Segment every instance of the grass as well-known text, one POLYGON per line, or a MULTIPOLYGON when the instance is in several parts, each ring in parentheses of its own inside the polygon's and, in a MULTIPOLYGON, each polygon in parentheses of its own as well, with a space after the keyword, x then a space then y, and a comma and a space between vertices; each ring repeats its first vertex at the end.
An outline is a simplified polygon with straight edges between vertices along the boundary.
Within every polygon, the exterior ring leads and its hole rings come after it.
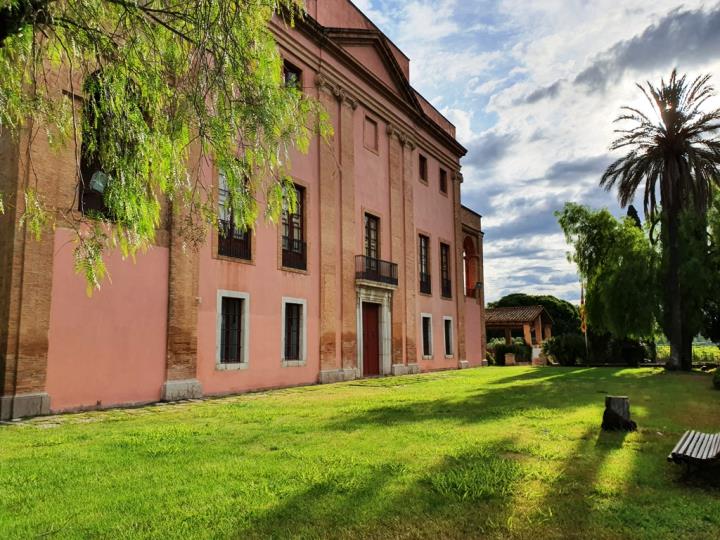
MULTIPOLYGON (((693 345, 692 350, 694 364, 709 363, 720 363, 720 347, 714 344, 705 344, 701 345, 693 345)), ((657 345, 657 356, 659 361, 667 361, 670 357, 670 345, 657 345)))
POLYGON ((4 538, 130 538, 388 537, 455 538, 710 538, 720 530, 720 491, 705 482, 685 477, 683 469, 664 460, 685 428, 720 432, 720 392, 713 391, 708 374, 666 373, 658 369, 547 368, 507 367, 454 371, 285 390, 198 402, 42 418, 0 427, 0 535, 4 538), (605 394, 628 394, 638 433, 608 434, 599 431, 605 394))

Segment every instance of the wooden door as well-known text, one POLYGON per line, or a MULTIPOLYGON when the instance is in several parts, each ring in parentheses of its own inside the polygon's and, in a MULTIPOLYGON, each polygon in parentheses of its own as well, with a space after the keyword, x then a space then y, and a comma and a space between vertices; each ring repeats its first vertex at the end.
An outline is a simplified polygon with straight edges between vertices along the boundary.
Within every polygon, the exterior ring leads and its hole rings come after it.
POLYGON ((379 304, 362 303, 363 321, 363 376, 373 376, 380 375, 380 355, 379 332, 379 304))

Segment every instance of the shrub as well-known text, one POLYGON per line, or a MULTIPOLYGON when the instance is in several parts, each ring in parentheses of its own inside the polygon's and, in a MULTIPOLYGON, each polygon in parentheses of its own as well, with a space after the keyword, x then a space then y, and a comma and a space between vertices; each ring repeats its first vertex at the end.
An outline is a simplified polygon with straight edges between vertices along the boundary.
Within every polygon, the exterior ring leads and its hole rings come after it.
POLYGON ((505 353, 511 353, 515 354, 516 361, 525 362, 529 362, 531 359, 531 355, 532 349, 521 340, 517 339, 513 341, 510 345, 506 344, 504 339, 493 339, 488 344, 488 355, 494 359, 494 365, 505 366, 505 353))
POLYGON ((584 336, 577 334, 563 334, 565 335, 555 336, 545 341, 543 345, 543 351, 545 355, 551 357, 562 366, 575 366, 578 360, 583 361, 586 356, 586 348, 584 336))

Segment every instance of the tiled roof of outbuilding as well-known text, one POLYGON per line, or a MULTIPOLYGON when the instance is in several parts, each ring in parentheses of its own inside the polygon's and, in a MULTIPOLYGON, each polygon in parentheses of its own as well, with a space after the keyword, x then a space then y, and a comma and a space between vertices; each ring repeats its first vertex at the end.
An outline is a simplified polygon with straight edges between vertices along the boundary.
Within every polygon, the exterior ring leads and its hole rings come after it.
POLYGON ((550 322, 551 320, 542 306, 518 306, 516 307, 510 307, 488 308, 486 311, 486 322, 498 324, 505 323, 530 323, 534 321, 540 316, 544 314, 550 322))

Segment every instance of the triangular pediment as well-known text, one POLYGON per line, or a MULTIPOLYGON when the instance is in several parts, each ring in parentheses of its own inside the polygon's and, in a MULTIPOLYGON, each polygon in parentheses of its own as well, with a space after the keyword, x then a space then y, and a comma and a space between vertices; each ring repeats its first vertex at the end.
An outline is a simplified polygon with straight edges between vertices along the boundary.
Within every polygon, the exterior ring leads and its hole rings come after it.
POLYGON ((326 34, 350 55, 365 69, 388 88, 418 109, 420 108, 417 98, 408 81, 385 39, 380 32, 371 30, 345 29, 326 29, 326 34))

